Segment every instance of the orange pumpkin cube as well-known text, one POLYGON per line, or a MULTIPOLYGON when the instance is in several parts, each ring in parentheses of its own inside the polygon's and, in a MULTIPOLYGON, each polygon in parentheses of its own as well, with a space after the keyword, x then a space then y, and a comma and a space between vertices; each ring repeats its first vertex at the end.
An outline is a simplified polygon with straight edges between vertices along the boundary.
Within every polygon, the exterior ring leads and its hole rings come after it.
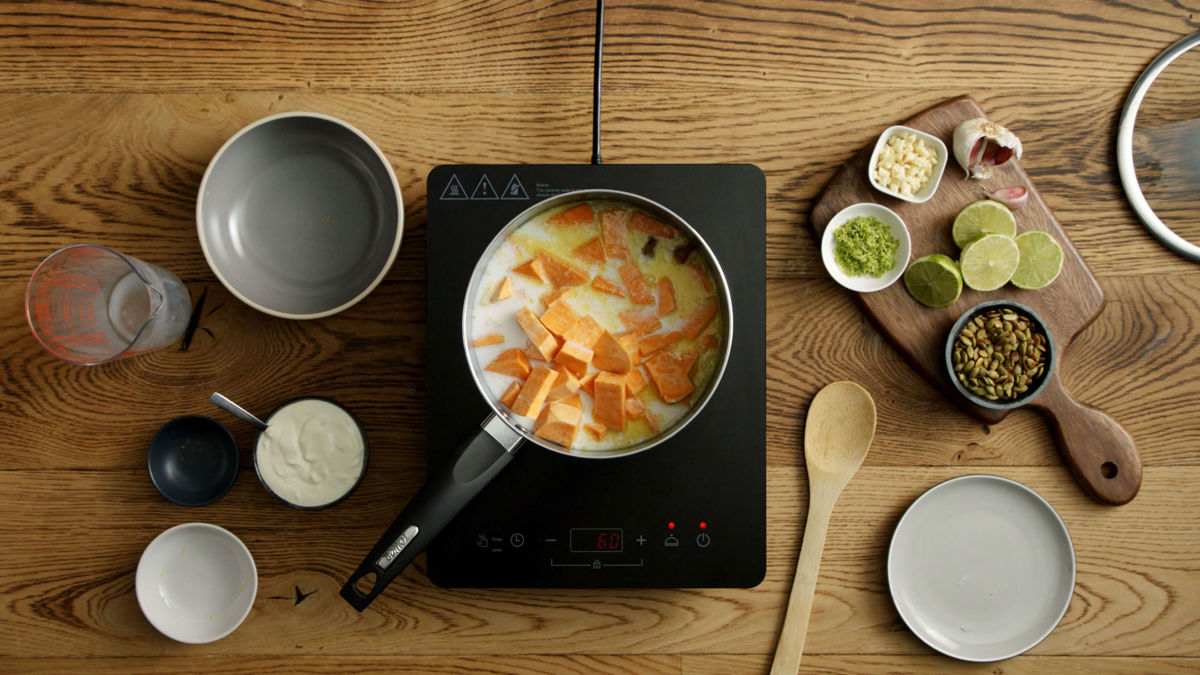
POLYGON ((623 431, 626 425, 625 392, 625 376, 614 373, 603 372, 597 376, 593 385, 594 397, 593 419, 609 428, 623 431))
POLYGON ((566 341, 554 358, 554 362, 566 368, 577 377, 583 377, 587 372, 589 363, 594 359, 594 351, 571 341, 566 341))
POLYGON ((566 301, 559 299, 551 303, 540 318, 540 323, 555 336, 562 337, 580 321, 580 315, 574 311, 566 301))
POLYGON ((518 415, 535 418, 540 414, 546 398, 558 374, 546 366, 536 366, 531 372, 520 392, 510 409, 518 415))
POLYGON ((522 307, 516 314, 516 320, 529 339, 541 360, 551 361, 559 348, 558 341, 539 320, 528 307, 522 307))
POLYGON ((531 371, 531 365, 526 355, 521 349, 511 348, 502 352, 490 363, 486 366, 485 370, 511 376, 523 380, 527 378, 531 371))
POLYGON ((500 397, 499 402, 507 407, 511 408, 517 397, 521 389, 521 383, 517 381, 514 381, 509 383, 508 387, 500 397))

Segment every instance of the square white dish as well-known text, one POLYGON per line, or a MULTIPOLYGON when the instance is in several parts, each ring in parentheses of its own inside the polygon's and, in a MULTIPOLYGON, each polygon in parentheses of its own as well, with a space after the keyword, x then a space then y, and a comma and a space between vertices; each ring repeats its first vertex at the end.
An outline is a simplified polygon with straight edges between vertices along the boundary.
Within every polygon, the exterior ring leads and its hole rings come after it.
POLYGON ((943 141, 933 135, 908 127, 896 125, 888 128, 879 137, 873 149, 867 168, 869 182, 876 190, 893 197, 913 203, 922 203, 929 200, 936 192, 949 159, 949 153, 943 141), (883 152, 891 138, 904 132, 910 132, 930 146, 936 159, 930 176, 921 189, 910 195, 893 190, 882 184, 876 179, 876 168, 883 152))

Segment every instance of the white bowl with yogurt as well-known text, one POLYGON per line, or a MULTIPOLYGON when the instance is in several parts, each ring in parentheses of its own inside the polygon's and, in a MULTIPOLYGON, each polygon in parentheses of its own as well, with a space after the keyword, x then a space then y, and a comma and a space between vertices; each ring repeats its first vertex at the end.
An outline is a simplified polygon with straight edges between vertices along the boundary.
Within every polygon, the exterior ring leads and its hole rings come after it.
POLYGON ((359 422, 347 409, 333 401, 318 397, 304 397, 284 403, 267 418, 268 429, 258 434, 254 456, 255 469, 260 481, 269 493, 290 506, 302 509, 321 509, 334 505, 348 496, 361 481, 367 467, 368 447, 365 431, 359 422))

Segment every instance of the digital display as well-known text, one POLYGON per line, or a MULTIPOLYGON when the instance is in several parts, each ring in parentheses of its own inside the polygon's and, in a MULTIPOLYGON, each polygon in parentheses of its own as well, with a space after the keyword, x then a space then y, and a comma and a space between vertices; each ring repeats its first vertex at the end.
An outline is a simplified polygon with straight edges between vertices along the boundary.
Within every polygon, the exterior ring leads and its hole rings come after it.
POLYGON ((623 548, 623 537, 622 530, 618 528, 575 528, 570 530, 570 552, 593 553, 621 552, 623 548))

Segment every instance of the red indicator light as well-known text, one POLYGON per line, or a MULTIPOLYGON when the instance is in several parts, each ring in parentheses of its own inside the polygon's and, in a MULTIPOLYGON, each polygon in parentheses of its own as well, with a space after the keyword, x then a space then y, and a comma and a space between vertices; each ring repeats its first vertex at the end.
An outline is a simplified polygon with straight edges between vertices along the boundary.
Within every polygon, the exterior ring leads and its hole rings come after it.
POLYGON ((674 528, 675 530, 675 524, 672 520, 672 522, 668 522, 668 528, 673 530, 674 528))
POLYGON ((706 522, 702 521, 699 524, 699 528, 703 530, 704 528, 705 530, 707 526, 706 522))

